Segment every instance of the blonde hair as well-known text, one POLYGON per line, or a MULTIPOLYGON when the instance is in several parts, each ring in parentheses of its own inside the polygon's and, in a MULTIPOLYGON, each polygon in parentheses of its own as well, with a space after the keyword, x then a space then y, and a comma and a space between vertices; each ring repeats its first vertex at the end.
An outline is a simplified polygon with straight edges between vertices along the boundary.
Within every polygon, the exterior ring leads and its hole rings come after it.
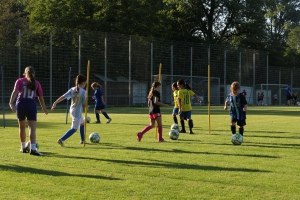
POLYGON ((230 87, 230 91, 231 90, 233 94, 237 95, 239 90, 240 90, 240 84, 236 81, 232 83, 230 87))
POLYGON ((97 88, 95 87, 99 88, 102 88, 100 84, 96 82, 93 82, 91 85, 92 88, 97 88))

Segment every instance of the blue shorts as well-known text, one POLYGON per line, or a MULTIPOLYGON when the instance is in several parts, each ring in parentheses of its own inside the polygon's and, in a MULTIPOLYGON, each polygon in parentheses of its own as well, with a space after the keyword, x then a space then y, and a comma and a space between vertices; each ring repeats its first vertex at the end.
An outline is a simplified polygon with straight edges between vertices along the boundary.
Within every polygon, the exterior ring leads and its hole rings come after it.
POLYGON ((34 121, 38 120, 37 119, 37 110, 35 101, 33 102, 19 102, 16 106, 16 112, 18 120, 21 121, 25 120, 27 117, 27 120, 34 121))
POLYGON ((105 105, 95 105, 95 110, 100 110, 105 109, 105 105))
POLYGON ((179 108, 173 108, 172 114, 177 115, 178 115, 179 108))
POLYGON ((186 120, 187 119, 191 119, 191 117, 192 111, 183 111, 182 113, 181 111, 180 117, 186 120))

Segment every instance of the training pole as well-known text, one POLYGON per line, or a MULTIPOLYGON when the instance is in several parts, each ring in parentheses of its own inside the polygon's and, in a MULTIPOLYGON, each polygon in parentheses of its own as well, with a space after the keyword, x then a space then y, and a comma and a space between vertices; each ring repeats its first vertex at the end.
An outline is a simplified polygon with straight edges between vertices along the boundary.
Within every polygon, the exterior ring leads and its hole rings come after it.
MULTIPOLYGON (((66 125, 68 123, 68 119, 69 107, 69 101, 67 100, 66 116, 66 125)), ((70 66, 69 73, 68 87, 68 91, 70 88, 71 74, 71 68, 70 66)))
POLYGON ((85 148, 86 140, 86 126, 87 122, 86 118, 87 120, 88 104, 88 99, 89 83, 90 67, 90 60, 88 60, 87 69, 87 74, 86 89, 86 104, 85 111, 84 130, 84 146, 85 148))
MULTIPOLYGON (((158 82, 162 83, 161 82, 161 77, 162 63, 160 63, 159 68, 158 82)), ((158 124, 156 123, 155 139, 157 139, 158 133, 158 124)), ((159 92, 161 92, 160 90, 159 92)))
POLYGON ((6 124, 5 123, 5 103, 4 99, 5 101, 4 92, 4 68, 5 67, 1 66, 2 80, 2 106, 3 112, 2 110, 3 114, 3 127, 4 129, 6 124))

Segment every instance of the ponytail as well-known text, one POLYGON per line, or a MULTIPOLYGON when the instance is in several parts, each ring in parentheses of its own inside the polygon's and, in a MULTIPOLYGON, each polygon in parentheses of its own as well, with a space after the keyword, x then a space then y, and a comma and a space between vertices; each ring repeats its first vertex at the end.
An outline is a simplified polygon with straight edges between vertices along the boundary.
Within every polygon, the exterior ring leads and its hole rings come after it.
POLYGON ((26 67, 23 75, 27 78, 28 83, 27 84, 27 88, 33 91, 37 90, 36 89, 36 82, 34 77, 35 75, 35 71, 33 67, 31 66, 27 66, 29 67, 26 67))
POLYGON ((78 75, 76 78, 75 85, 75 89, 76 93, 79 93, 79 86, 81 83, 86 81, 88 79, 83 75, 78 75))
POLYGON ((161 83, 159 82, 153 82, 153 83, 148 95, 148 99, 151 99, 153 96, 153 92, 157 87, 161 85, 161 83))

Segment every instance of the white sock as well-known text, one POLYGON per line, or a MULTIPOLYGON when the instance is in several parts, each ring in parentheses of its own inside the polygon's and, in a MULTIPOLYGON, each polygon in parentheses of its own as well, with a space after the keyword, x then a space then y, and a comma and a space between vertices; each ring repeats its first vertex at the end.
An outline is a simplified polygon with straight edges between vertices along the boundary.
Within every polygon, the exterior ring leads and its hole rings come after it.
POLYGON ((21 148, 24 149, 26 144, 26 142, 21 142, 21 148))
POLYGON ((38 150, 36 148, 36 144, 31 144, 31 149, 34 150, 38 150))

